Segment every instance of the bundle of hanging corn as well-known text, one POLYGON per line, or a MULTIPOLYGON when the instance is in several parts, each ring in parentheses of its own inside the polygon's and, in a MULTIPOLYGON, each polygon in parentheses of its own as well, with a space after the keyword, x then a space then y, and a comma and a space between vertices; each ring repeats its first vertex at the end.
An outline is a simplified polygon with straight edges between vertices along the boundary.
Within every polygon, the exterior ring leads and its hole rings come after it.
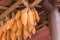
POLYGON ((0 28, 0 40, 24 40, 22 39, 26 40, 27 38, 31 38, 32 35, 36 33, 36 31, 35 27, 37 23, 37 21, 38 23, 40 19, 38 14, 35 8, 33 9, 26 8, 23 10, 19 10, 16 14, 16 16, 9 20, 7 22, 4 26, 0 28))

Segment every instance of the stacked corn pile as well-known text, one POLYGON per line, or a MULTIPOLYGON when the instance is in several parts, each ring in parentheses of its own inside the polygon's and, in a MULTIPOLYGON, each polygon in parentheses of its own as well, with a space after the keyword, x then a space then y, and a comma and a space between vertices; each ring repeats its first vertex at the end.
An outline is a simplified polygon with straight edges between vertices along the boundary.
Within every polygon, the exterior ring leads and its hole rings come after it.
POLYGON ((26 8, 23 10, 19 10, 16 14, 16 16, 7 21, 7 22, 4 26, 0 28, 0 40, 26 40, 27 38, 31 38, 32 35, 36 33, 36 31, 35 27, 37 23, 37 21, 38 23, 40 19, 38 14, 35 8, 33 9, 26 8))

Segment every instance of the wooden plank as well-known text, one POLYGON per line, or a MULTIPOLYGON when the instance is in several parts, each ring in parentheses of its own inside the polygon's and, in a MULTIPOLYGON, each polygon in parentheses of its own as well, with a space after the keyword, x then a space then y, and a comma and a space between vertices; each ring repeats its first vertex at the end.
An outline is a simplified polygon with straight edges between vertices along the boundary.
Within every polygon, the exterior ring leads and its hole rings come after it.
POLYGON ((30 3, 30 7, 33 8, 34 7, 42 1, 40 0, 35 0, 31 5, 30 3))
POLYGON ((14 11, 18 6, 19 5, 21 4, 21 1, 19 0, 9 8, 4 12, 3 12, 1 16, 0 14, 0 19, 6 16, 10 13, 14 11))

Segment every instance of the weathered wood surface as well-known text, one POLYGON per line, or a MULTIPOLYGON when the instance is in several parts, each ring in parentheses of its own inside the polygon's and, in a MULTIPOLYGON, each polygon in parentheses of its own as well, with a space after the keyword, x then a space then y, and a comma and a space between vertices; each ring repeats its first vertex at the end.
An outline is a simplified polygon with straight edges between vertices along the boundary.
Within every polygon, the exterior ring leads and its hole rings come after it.
POLYGON ((5 6, 10 4, 12 0, 0 0, 0 5, 5 6))
POLYGON ((27 39, 30 40, 50 40, 51 37, 50 32, 48 27, 44 27, 38 31, 35 35, 33 35, 31 39, 27 39))

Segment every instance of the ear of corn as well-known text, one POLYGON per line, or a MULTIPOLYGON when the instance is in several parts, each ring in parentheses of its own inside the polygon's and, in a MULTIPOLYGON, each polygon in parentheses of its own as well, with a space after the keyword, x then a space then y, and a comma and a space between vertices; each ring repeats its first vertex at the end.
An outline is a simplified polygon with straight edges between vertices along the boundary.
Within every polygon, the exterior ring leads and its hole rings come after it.
POLYGON ((13 33, 14 31, 16 34, 18 27, 17 29, 17 24, 15 23, 11 28, 13 33))
POLYGON ((0 40, 2 40, 3 31, 0 29, 0 40))
POLYGON ((20 11, 18 11, 15 17, 16 20, 20 19, 21 17, 22 12, 20 11))
POLYGON ((18 38, 18 40, 22 40, 22 25, 21 20, 17 20, 17 25, 18 29, 16 34, 18 38))
POLYGON ((30 35, 28 32, 27 27, 28 26, 24 26, 23 29, 23 34, 24 40, 26 40, 30 35))
POLYGON ((1 28, 4 32, 5 31, 9 29, 14 25, 15 21, 16 20, 12 19, 10 20, 5 24, 7 25, 5 25, 1 28))
POLYGON ((7 38, 7 33, 5 31, 2 36, 2 40, 6 40, 7 38))
POLYGON ((13 32, 11 32, 10 36, 11 34, 10 38, 11 36, 11 40, 17 40, 17 37, 15 33, 13 32))
POLYGON ((27 19, 28 23, 28 26, 34 26, 34 21, 33 17, 34 19, 32 11, 30 9, 28 12, 28 21, 27 19))
POLYGON ((7 30, 7 40, 8 40, 12 39, 10 37, 11 30, 7 30))
POLYGON ((23 11, 22 9, 21 20, 22 24, 25 25, 27 24, 27 13, 28 9, 24 9, 23 11))

